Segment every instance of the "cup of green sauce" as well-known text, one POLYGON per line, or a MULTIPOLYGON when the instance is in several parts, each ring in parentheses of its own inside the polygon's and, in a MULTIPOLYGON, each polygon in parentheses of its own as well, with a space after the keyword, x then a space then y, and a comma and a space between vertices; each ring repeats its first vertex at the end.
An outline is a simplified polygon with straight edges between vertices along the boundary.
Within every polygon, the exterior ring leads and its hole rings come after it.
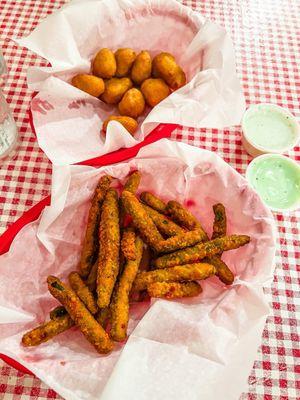
POLYGON ((276 153, 280 154, 288 151, 295 147, 300 138, 300 126, 295 117, 287 110, 277 105, 266 103, 260 103, 262 104, 251 105, 246 111, 242 120, 242 143, 247 152, 254 157, 267 153, 276 153))
POLYGON ((300 208, 300 165, 296 162, 289 158, 278 154, 266 154, 257 157, 251 161, 246 172, 246 178, 250 184, 258 193, 265 204, 273 211, 291 211, 300 208))

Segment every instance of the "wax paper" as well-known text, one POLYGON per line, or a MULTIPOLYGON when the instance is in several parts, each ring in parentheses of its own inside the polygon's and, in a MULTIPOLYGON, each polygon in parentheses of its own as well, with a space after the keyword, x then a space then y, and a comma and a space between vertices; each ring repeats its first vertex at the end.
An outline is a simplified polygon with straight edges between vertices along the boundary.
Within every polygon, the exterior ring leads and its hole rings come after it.
POLYGON ((141 141, 160 123, 173 123, 198 128, 222 128, 240 123, 241 117, 245 109, 245 103, 240 84, 235 71, 234 49, 230 37, 223 28, 204 18, 201 14, 173 0, 78 0, 69 3, 40 23, 28 37, 17 40, 19 44, 28 48, 48 60, 51 66, 42 68, 34 67, 28 70, 28 84, 31 89, 38 92, 31 105, 33 121, 39 145, 53 163, 61 165, 79 162, 125 147, 130 147, 141 141), (139 129, 134 138, 117 122, 109 124, 107 138, 100 134, 102 123, 107 117, 118 112, 115 106, 110 106, 70 85, 71 77, 78 73, 90 73, 90 62, 101 47, 108 47, 115 50, 121 47, 132 47, 137 52, 148 49, 153 57, 163 50, 173 54, 186 73, 188 83, 164 100, 151 110, 147 108, 143 116, 139 118, 139 129))
POLYGON ((45 209, 39 220, 24 227, 15 238, 8 253, 0 257, 0 323, 0 351, 20 362, 68 400, 130 400, 197 399, 214 400, 223 398, 226 391, 226 400, 236 400, 244 389, 260 342, 262 331, 269 309, 263 294, 263 285, 267 285, 272 276, 275 247, 274 219, 246 180, 214 153, 164 139, 142 149, 136 158, 127 162, 97 169, 89 166, 54 166, 51 205, 45 209), (36 348, 25 348, 19 343, 23 334, 45 320, 49 312, 57 303, 47 291, 46 278, 50 273, 64 279, 77 266, 91 197, 100 175, 109 174, 116 178, 113 186, 120 188, 129 172, 137 169, 143 174, 139 191, 150 190, 165 200, 176 199, 183 202, 200 220, 208 234, 212 233, 213 214, 212 205, 221 201, 226 208, 228 220, 228 233, 249 234, 252 242, 242 248, 224 253, 223 257, 235 274, 234 284, 227 288, 215 277, 202 282, 203 293, 196 298, 175 301, 155 300, 151 305, 147 302, 133 304, 130 311, 129 338, 126 344, 118 344, 110 355, 100 356, 75 327, 36 348))

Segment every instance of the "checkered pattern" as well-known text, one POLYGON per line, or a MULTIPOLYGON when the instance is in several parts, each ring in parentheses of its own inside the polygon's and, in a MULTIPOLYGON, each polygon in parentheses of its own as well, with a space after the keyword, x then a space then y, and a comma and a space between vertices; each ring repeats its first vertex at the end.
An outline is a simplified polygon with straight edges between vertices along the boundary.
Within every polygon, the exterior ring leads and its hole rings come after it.
MULTIPOLYGON (((300 0, 186 0, 185 4, 199 11, 209 18, 226 27, 235 44, 238 71, 248 104, 262 102, 273 102, 288 108, 295 116, 300 116, 300 98, 299 94, 300 76, 300 57, 299 36, 300 0)), ((11 104, 21 137, 21 147, 16 159, 0 167, 0 233, 27 209, 48 194, 50 188, 51 166, 48 160, 38 148, 29 124, 28 110, 30 95, 25 82, 26 69, 30 65, 44 65, 42 60, 13 44, 10 38, 27 34, 44 17, 63 4, 65 0, 0 0, 0 23, 1 33, 0 44, 4 50, 10 73, 5 92, 8 100, 11 104)), ((278 224, 279 236, 276 270, 273 283, 265 291, 272 308, 271 314, 267 320, 262 339, 262 343, 248 381, 248 392, 241 395, 240 400, 295 400, 300 398, 299 296, 300 246, 300 211, 289 214, 276 214, 278 224)), ((239 126, 224 130, 197 130, 185 128, 176 129, 171 138, 217 152, 228 162, 240 172, 244 173, 250 158, 242 148, 239 126)), ((37 379, 20 373, 0 362, 0 399, 8 400, 39 399, 61 399, 58 395, 37 379)), ((298 146, 288 155, 300 161, 300 150, 298 146)))

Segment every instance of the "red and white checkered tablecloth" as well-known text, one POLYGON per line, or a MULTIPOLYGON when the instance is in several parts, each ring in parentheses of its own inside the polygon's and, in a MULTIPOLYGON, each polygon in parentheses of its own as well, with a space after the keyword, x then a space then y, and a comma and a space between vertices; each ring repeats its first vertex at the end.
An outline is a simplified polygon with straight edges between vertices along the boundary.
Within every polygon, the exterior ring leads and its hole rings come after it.
MULTIPOLYGON (((233 39, 236 51, 238 73, 242 82, 247 103, 272 102, 288 108, 291 112, 300 118, 300 0, 187 0, 183 2, 225 27, 233 39)), ((45 16, 64 4, 65 0, 0 0, 0 41, 10 72, 4 93, 14 113, 21 137, 21 146, 16 158, 0 165, 0 234, 26 210, 49 194, 51 181, 51 164, 39 148, 34 135, 30 127, 28 110, 31 94, 26 85, 26 73, 28 66, 45 65, 45 61, 14 44, 12 37, 27 35, 45 16)), ((241 395, 240 400, 293 400, 300 399, 300 343, 299 332, 300 284, 300 211, 288 214, 276 214, 279 233, 276 269, 273 284, 265 289, 272 309, 266 323, 262 338, 262 342, 248 380, 248 392, 241 395)), ((240 126, 224 130, 199 130, 184 128, 178 129, 172 134, 172 138, 217 152, 228 162, 243 174, 250 158, 242 148, 240 137, 240 126)), ((8 400, 37 399, 60 399, 61 397, 36 378, 19 372, 0 361, 0 399, 8 400)), ((296 160, 300 161, 300 148, 296 147, 289 155, 296 160)))

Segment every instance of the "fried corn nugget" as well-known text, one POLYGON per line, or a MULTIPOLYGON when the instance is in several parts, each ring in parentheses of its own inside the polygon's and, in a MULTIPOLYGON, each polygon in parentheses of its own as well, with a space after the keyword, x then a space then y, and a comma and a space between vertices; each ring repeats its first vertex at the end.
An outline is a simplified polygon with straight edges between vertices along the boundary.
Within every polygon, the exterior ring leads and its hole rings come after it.
POLYGON ((110 311, 110 306, 103 308, 99 310, 95 316, 96 321, 97 321, 105 330, 107 326, 110 319, 111 309, 110 311))
POLYGON ((74 325, 74 323, 68 314, 63 316, 49 321, 28 332, 23 335, 22 340, 22 344, 27 347, 36 346, 47 341, 61 333, 64 332, 74 325))
POLYGON ((151 218, 160 232, 161 233, 166 236, 170 237, 178 235, 183 234, 186 232, 185 230, 162 214, 150 207, 145 204, 143 204, 144 209, 146 210, 148 214, 151 218))
POLYGON ((136 55, 135 51, 130 48, 119 48, 115 53, 115 57, 117 65, 116 76, 119 77, 123 77, 128 75, 134 62, 136 58, 136 55))
POLYGON ((98 97, 104 92, 105 87, 103 79, 92 75, 84 74, 79 74, 75 76, 74 76, 71 81, 72 85, 81 90, 91 95, 91 96, 98 97))
POLYGON ((163 238, 157 229, 154 223, 143 207, 143 206, 136 197, 135 195, 127 191, 123 191, 121 198, 122 198, 122 203, 124 207, 126 212, 131 216, 133 221, 133 225, 138 229, 142 238, 144 238, 145 242, 155 249, 156 249, 158 242, 162 241, 163 238))
POLYGON ((136 237, 135 245, 136 259, 134 260, 128 260, 124 268, 124 270, 116 287, 114 291, 111 307, 111 329, 110 334, 113 340, 118 341, 122 341, 126 339, 127 333, 127 329, 129 317, 129 295, 132 285, 137 274, 140 262, 142 257, 143 247, 143 243, 139 236, 136 237))
POLYGON ((172 299, 188 297, 194 297, 198 295, 203 291, 199 283, 191 281, 192 282, 155 282, 147 286, 147 290, 150 296, 150 297, 172 299))
POLYGON ((138 124, 136 120, 130 117, 126 116, 116 116, 112 115, 105 120, 103 124, 103 129, 104 133, 106 133, 108 124, 111 121, 116 121, 120 123, 129 133, 133 136, 136 131, 138 127, 138 124))
POLYGON ((121 241, 121 249, 124 256, 126 260, 135 260, 136 258, 136 251, 135 241, 136 237, 134 229, 130 227, 124 229, 121 241))
POLYGON ((128 178, 124 186, 124 190, 127 191, 128 191, 134 194, 136 193, 140 183, 141 179, 141 175, 139 171, 134 171, 128 178))
POLYGON ((61 306, 57 306, 56 308, 50 311, 50 319, 53 320, 60 319, 58 318, 64 317, 68 314, 65 308, 66 307, 61 306))
POLYGON ((181 87, 186 83, 186 77, 184 72, 180 66, 176 62, 174 56, 169 53, 163 52, 154 57, 152 64, 152 73, 154 77, 161 78, 174 90, 176 90, 181 87))
POLYGON ((150 271, 146 272, 142 272, 137 275, 132 288, 133 292, 147 289, 148 285, 157 282, 177 282, 186 281, 203 280, 215 274, 216 270, 214 266, 210 264, 204 263, 196 263, 192 264, 178 265, 171 268, 150 271))
POLYGON ((145 101, 143 95, 140 90, 136 88, 132 88, 127 91, 122 98, 118 105, 118 109, 121 115, 131 117, 135 119, 139 117, 144 111, 145 107, 145 101))
POLYGON ((147 104, 151 107, 154 107, 163 100, 170 95, 170 90, 168 86, 162 79, 158 78, 149 78, 151 79, 147 79, 142 83, 141 87, 141 91, 143 94, 147 104))
POLYGON ((185 232, 176 236, 171 237, 158 243, 157 247, 157 251, 160 253, 167 253, 186 248, 187 247, 192 246, 206 239, 206 235, 202 233, 204 232, 200 230, 196 230, 185 232))
POLYGON ((87 225, 84 239, 82 248, 80 261, 79 266, 79 271, 81 276, 85 277, 89 274, 98 252, 98 231, 100 216, 100 207, 112 180, 111 176, 105 175, 100 178, 100 179, 95 191, 91 204, 89 212, 87 225))
POLYGON ((196 262, 208 256, 211 256, 217 254, 221 251, 225 251, 229 250, 236 249, 250 242, 250 237, 246 235, 231 235, 227 236, 202 243, 196 245, 170 254, 164 255, 156 259, 154 263, 156 268, 167 268, 188 263, 196 262))
POLYGON ((160 199, 151 193, 149 192, 142 192, 140 196, 141 201, 150 207, 159 212, 163 214, 166 214, 167 212, 167 207, 165 203, 160 199))
POLYGON ((90 290, 88 286, 86 285, 77 272, 71 272, 68 277, 70 286, 91 313, 94 314, 98 311, 98 308, 92 292, 90 290))
POLYGON ((114 76, 116 72, 117 68, 116 60, 114 54, 111 50, 107 48, 103 48, 97 53, 92 64, 93 72, 93 74, 99 77, 108 79, 114 76))
POLYGON ((212 239, 218 238, 226 235, 227 226, 227 222, 225 208, 222 204, 218 203, 213 206, 213 210, 215 215, 213 226, 213 232, 212 239))
POLYGON ((234 280, 234 276, 232 272, 226 264, 226 263, 221 260, 220 256, 215 255, 204 259, 203 261, 208 262, 215 266, 216 268, 216 274, 221 281, 225 284, 227 285, 231 285, 232 284, 234 280))
POLYGON ((109 305, 111 296, 119 271, 119 260, 120 238, 119 216, 118 197, 117 191, 113 189, 109 189, 103 202, 102 209, 99 234, 100 238, 100 246, 97 279, 97 294, 98 298, 97 303, 99 308, 104 308, 109 305))
MULTIPOLYGON (((129 78, 125 77, 123 78, 112 78, 106 81, 105 84, 105 89, 103 93, 100 98, 101 98, 101 100, 108 104, 115 104, 119 103, 124 95, 128 90, 132 88, 133 85, 131 80, 129 78)), ((127 115, 126 112, 125 115, 127 115)))
POLYGON ((185 227, 189 230, 199 229, 202 230, 204 235, 206 235, 207 239, 208 240, 207 236, 203 230, 200 223, 193 214, 189 211, 177 201, 169 201, 166 208, 167 212, 171 217, 173 219, 179 224, 184 226, 185 227))
POLYGON ((86 284, 89 288, 91 292, 94 292, 96 288, 97 275, 98 267, 98 257, 97 259, 93 265, 88 276, 86 280, 86 284))
MULTIPOLYGON (((109 352, 113 349, 113 343, 105 331, 96 321, 92 315, 73 291, 64 284, 57 278, 53 276, 47 277, 48 288, 50 292, 66 309, 69 315, 87 339, 101 355, 109 352)), ((60 321, 51 321, 55 323, 60 321)))
POLYGON ((152 64, 151 57, 148 51, 141 51, 137 56, 133 64, 131 72, 131 78, 135 84, 140 85, 145 80, 151 76, 152 64))

